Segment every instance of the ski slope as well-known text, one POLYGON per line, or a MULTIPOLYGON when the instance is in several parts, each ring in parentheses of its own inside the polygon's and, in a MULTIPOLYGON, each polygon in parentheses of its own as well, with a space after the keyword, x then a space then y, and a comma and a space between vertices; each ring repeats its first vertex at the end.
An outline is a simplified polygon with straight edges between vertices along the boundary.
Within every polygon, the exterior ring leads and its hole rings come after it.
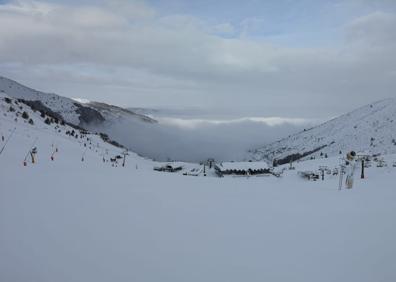
MULTIPOLYGON (((366 170, 366 179, 355 178, 355 189, 338 191, 338 176, 326 176, 325 181, 307 182, 296 175, 298 170, 316 170, 321 165, 336 167, 339 163, 338 157, 294 163, 296 170, 286 170, 281 178, 269 177, 194 177, 156 172, 152 169, 159 164, 130 153, 127 157, 125 166, 104 161, 124 151, 105 142, 96 134, 86 134, 90 141, 64 134, 73 129, 66 125, 46 124, 40 116, 25 106, 15 112, 8 112, 10 104, 6 103, 3 94, 0 98, 0 134, 7 136, 16 128, 15 133, 0 157, 0 281, 38 281, 43 282, 96 281, 305 281, 371 281, 396 281, 396 249, 395 238, 396 191, 393 184, 396 174, 396 169, 391 165, 396 159, 395 155, 385 155, 389 167, 379 168, 374 166, 366 170), (37 163, 23 166, 25 155, 37 137, 37 163), (16 114, 25 110, 34 121, 32 125, 16 114), (50 157, 56 146, 58 150, 52 162, 50 157), (83 147, 87 141, 91 148, 83 147)), ((195 165, 187 164, 189 170, 195 165)))

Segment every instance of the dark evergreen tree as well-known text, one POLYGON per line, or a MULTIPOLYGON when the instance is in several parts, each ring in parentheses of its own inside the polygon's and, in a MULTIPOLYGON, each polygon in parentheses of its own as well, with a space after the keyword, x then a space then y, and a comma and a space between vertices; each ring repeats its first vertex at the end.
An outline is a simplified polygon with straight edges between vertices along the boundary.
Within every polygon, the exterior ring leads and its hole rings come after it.
POLYGON ((22 118, 25 119, 29 119, 29 116, 27 112, 25 110, 22 114, 22 118))

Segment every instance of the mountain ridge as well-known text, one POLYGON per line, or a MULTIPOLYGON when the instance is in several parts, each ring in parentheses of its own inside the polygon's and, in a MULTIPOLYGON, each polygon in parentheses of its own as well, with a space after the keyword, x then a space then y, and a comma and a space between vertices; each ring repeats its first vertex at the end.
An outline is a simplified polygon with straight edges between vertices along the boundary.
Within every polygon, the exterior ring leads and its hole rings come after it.
POLYGON ((81 103, 71 98, 66 97, 53 93, 42 92, 26 86, 14 80, 1 76, 0 77, 0 92, 4 93, 11 97, 31 101, 39 101, 43 104, 36 106, 46 107, 52 111, 62 116, 64 120, 75 125, 82 126, 85 124, 96 123, 100 124, 106 120, 120 117, 119 113, 123 112, 123 117, 128 115, 132 117, 140 119, 141 121, 155 123, 155 120, 142 114, 132 112, 134 111, 116 106, 100 102, 93 101, 88 103, 81 103))
POLYGON ((347 113, 334 118, 321 124, 288 136, 279 140, 249 151, 249 158, 256 160, 263 160, 277 164, 281 164, 299 159, 333 156, 349 150, 371 153, 396 153, 396 97, 389 97, 366 105, 347 113))

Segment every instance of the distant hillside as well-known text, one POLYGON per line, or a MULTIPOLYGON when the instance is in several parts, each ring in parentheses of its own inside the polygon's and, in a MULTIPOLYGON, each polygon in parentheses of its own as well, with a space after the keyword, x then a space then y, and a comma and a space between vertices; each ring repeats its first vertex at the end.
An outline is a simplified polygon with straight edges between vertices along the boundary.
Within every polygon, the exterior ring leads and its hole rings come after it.
MULTIPOLYGON (((84 151, 96 158, 105 157, 105 153, 110 159, 109 150, 114 154, 121 154, 125 149, 123 146, 112 140, 105 134, 101 133, 92 133, 86 130, 73 125, 66 122, 57 115, 32 108, 30 104, 20 98, 16 99, 9 96, 0 92, 0 132, 3 148, 4 149, 6 144, 4 139, 13 137, 14 131, 17 137, 10 142, 14 142, 23 140, 23 147, 20 143, 21 150, 25 150, 24 146, 28 146, 34 139, 38 142, 33 143, 39 147, 40 157, 45 153, 48 158, 48 154, 54 156, 56 152, 54 145, 61 144, 73 148, 64 155, 69 156, 72 154, 85 155, 84 151), (37 145, 43 143, 48 143, 46 148, 37 145), (48 144, 51 144, 51 148, 48 144)), ((62 151, 66 148, 62 147, 62 151)))
POLYGON ((155 120, 141 114, 135 113, 132 111, 115 106, 97 102, 83 103, 78 102, 72 99, 55 94, 38 91, 25 86, 13 80, 0 76, 0 92, 14 98, 36 102, 35 107, 58 114, 66 121, 75 125, 83 126, 87 124, 91 125, 103 123, 105 121, 111 121, 119 119, 128 119, 128 118, 140 120, 140 121, 154 123, 155 120))
POLYGON ((257 149, 250 151, 250 158, 257 160, 265 160, 272 163, 275 158, 281 164, 293 159, 332 156, 351 150, 368 152, 373 153, 396 153, 396 99, 392 98, 373 103, 341 116, 315 127, 303 131, 257 149))
POLYGON ((100 123, 104 121, 103 116, 97 111, 73 100, 69 98, 64 97, 51 93, 46 93, 38 91, 22 85, 15 81, 4 77, 0 77, 0 92, 14 98, 30 101, 34 103, 35 108, 48 112, 56 113, 67 122, 81 126, 85 123, 100 123))
POLYGON ((136 113, 130 110, 107 104, 97 102, 81 103, 70 98, 60 96, 56 94, 41 92, 25 86, 13 80, 0 76, 0 93, 14 98, 24 100, 26 104, 37 110, 41 111, 59 119, 63 120, 68 123, 83 128, 88 129, 93 132, 104 132, 110 134, 114 134, 113 138, 119 142, 125 140, 114 133, 121 131, 112 129, 120 124, 134 128, 138 125, 153 124, 157 121, 142 114, 136 113))
POLYGON ((86 105, 93 108, 97 110, 108 119, 117 120, 117 119, 130 118, 135 118, 140 120, 144 122, 152 123, 156 123, 157 121, 152 118, 147 116, 142 113, 136 112, 129 109, 127 109, 104 103, 96 102, 90 102, 86 104, 86 105))

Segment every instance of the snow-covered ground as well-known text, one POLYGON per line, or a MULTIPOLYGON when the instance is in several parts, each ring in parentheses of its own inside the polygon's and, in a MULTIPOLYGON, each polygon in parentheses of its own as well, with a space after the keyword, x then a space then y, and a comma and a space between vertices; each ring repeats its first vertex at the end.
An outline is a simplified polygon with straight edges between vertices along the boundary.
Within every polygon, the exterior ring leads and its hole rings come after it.
MULTIPOLYGON (((396 159, 394 155, 385 156, 389 167, 379 168, 374 166, 366 170, 366 179, 356 178, 354 189, 338 191, 338 176, 326 176, 325 181, 305 181, 296 174, 299 170, 315 170, 321 165, 336 167, 339 162, 338 157, 295 163, 296 170, 285 171, 282 177, 193 177, 152 171, 157 164, 131 153, 127 156, 125 168, 102 160, 121 154, 122 150, 103 142, 97 135, 87 134, 90 144, 86 148, 87 139, 75 138, 65 134, 69 127, 45 124, 39 114, 22 107, 34 121, 33 126, 19 116, 15 122, 15 112, 7 112, 9 105, 0 98, 0 134, 7 138, 12 130, 17 129, 0 157, 0 281, 55 281, 59 282, 80 281, 327 281, 396 281, 396 226, 394 219, 396 212, 396 191, 394 183, 396 171, 392 164, 396 159), (25 156, 36 137, 38 150, 37 163, 23 166, 25 156), (49 158, 57 146, 53 161, 49 158)), ((184 164, 191 170, 194 164, 184 164)), ((5 142, 0 140, 0 149, 5 142)))

